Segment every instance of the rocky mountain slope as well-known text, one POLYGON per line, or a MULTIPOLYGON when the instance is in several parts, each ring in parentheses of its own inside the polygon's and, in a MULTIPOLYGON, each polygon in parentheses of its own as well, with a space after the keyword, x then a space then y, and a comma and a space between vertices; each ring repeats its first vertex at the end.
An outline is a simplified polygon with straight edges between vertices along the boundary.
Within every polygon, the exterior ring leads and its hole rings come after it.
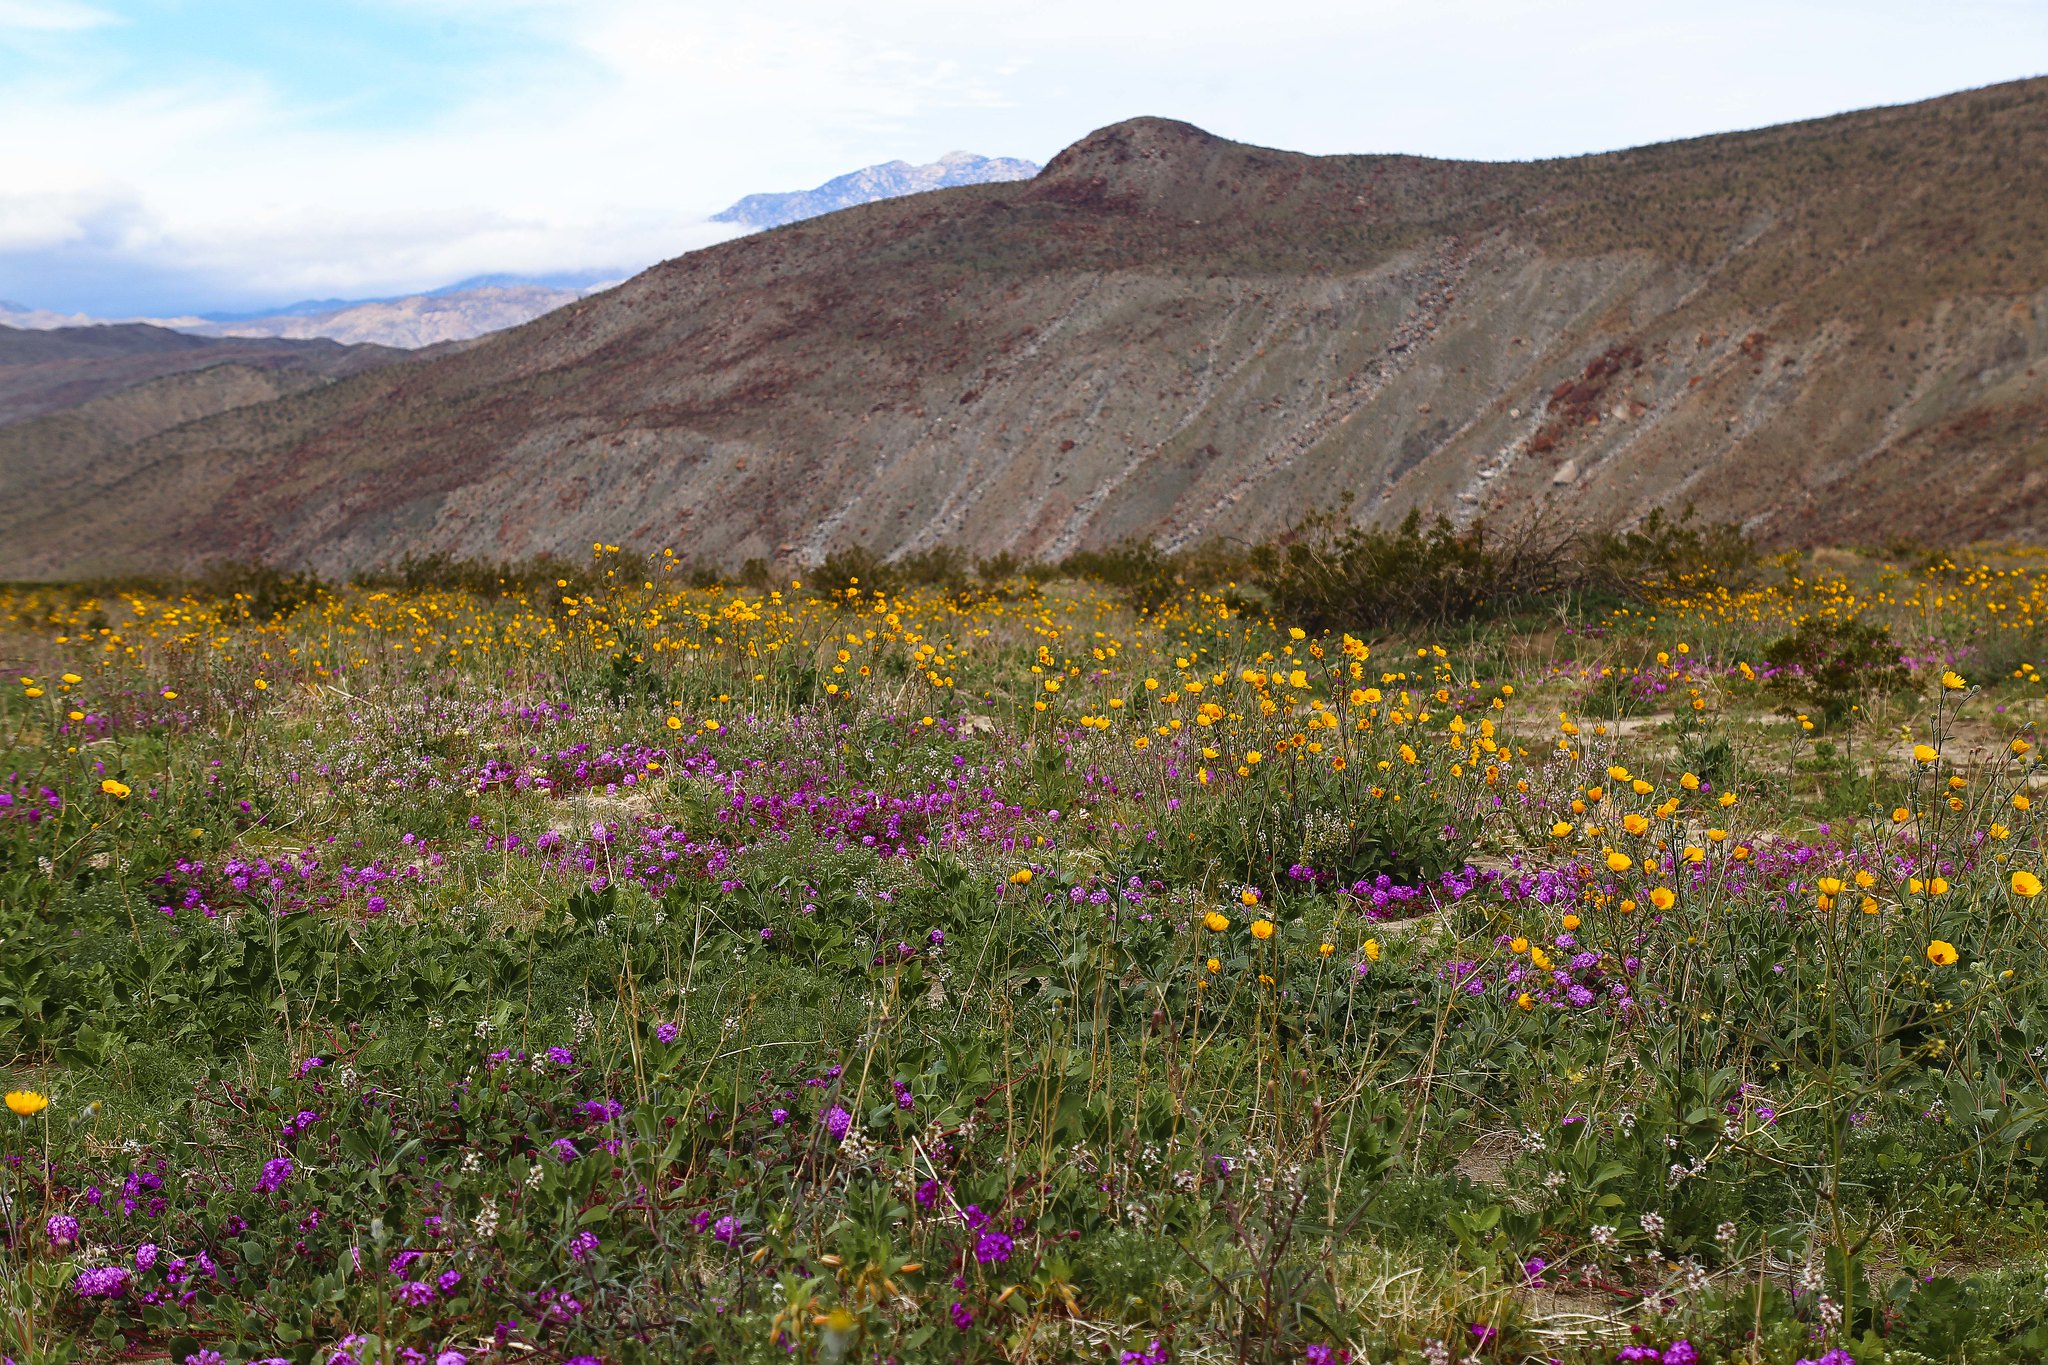
MULTIPOLYGON (((0 326, 0 427, 72 407, 174 374, 233 366, 238 393, 255 393, 247 385, 266 376, 295 376, 274 381, 266 398, 307 386, 299 380, 320 381, 337 378, 407 358, 403 352, 385 347, 344 345, 331 341, 213 340, 141 323, 37 330, 0 326)), ((187 395, 204 391, 204 384, 182 386, 187 395)), ((193 409, 180 421, 207 414, 193 409)))
POLYGON ((1263 537, 1350 494, 1356 517, 1388 522, 1415 508, 1460 517, 1568 516, 1611 524, 1686 503, 1777 543, 2048 535, 2048 79, 1834 118, 1569 160, 1491 165, 1383 155, 1317 158, 1233 144, 1183 124, 1144 118, 1091 133, 1026 182, 969 187, 855 208, 691 254, 453 355, 386 369, 153 435, 98 463, 88 488, 46 462, 30 522, 0 512, 0 573, 13 576, 188 565, 215 554, 260 555, 335 571, 416 551, 505 557, 619 541, 730 563, 758 554, 798 565, 840 544, 1052 555, 1139 535, 1180 546, 1211 536, 1263 537))
POLYGON ((1029 179, 1041 170, 1034 162, 1011 158, 992 158, 956 150, 927 165, 915 166, 901 160, 872 166, 833 179, 811 191, 752 194, 712 217, 713 222, 737 223, 757 228, 775 227, 885 199, 955 187, 1029 179))

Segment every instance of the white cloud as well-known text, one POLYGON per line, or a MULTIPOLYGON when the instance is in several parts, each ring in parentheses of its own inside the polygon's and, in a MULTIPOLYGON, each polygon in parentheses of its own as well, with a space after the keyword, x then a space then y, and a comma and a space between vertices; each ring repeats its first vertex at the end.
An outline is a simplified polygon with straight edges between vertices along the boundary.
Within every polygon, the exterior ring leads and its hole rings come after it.
MULTIPOLYGON (((1743 0, 1638 18, 1593 0, 1476 0, 1439 4, 1270 0, 1254 9, 1221 0, 1043 0, 1032 7, 915 0, 859 5, 790 0, 773 7, 650 0, 408 0, 455 23, 517 24, 532 42, 500 67, 449 72, 449 88, 477 92, 408 124, 347 125, 333 103, 294 97, 288 73, 256 70, 161 71, 152 83, 108 88, 72 61, 47 61, 31 79, 0 82, 0 128, 33 158, 0 148, 0 255, 0 296, 24 294, 25 251, 80 252, 125 266, 112 276, 184 281, 185 296, 136 301, 140 307, 227 305, 262 296, 397 292, 477 273, 641 265, 726 235, 703 219, 746 192, 802 188, 876 160, 926 160, 954 147, 1044 159, 1091 128, 1142 112, 1186 118, 1230 137, 1312 151, 1412 151, 1438 155, 1508 157, 1565 154, 1815 115, 2028 74, 2013 63, 2048 50, 2048 13, 1982 0, 1937 9, 1879 0, 1853 7, 1743 0)), ((0 0, 0 21, 85 24, 107 17, 63 0, 0 0)))
POLYGON ((0 31, 65 32, 96 28, 116 22, 113 16, 93 7, 70 0, 0 0, 0 31))

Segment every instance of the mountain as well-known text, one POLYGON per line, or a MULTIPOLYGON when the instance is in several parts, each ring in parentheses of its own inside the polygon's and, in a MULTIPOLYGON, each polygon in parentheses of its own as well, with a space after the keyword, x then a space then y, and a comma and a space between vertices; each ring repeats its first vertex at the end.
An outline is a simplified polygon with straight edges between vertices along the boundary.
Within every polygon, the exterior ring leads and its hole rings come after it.
POLYGON ((346 342, 416 348, 452 341, 462 341, 523 323, 587 295, 592 289, 509 282, 386 299, 347 303, 322 311, 286 311, 274 315, 181 323, 180 329, 204 336, 324 337, 346 342))
MULTIPOLYGON (((0 326, 0 427, 101 399, 174 374, 234 367, 236 393, 252 393, 251 382, 262 388, 262 376, 294 376, 276 380, 266 398, 313 383, 325 382, 410 357, 395 348, 343 345, 331 341, 213 340, 140 323, 31 330, 0 326)), ((181 391, 191 393, 204 389, 188 384, 181 391)), ((193 410, 182 421, 207 414, 193 410)))
POLYGON ((348 375, 415 357, 408 351, 376 346, 347 346, 330 341, 212 340, 148 325, 133 324, 29 330, 0 326, 0 508, 0 525, 10 525, 48 509, 53 470, 82 492, 96 487, 109 461, 116 481, 131 471, 120 457, 138 443, 179 426, 326 385, 348 375))
POLYGON ((17 496, 0 502, 0 576, 188 566, 214 555, 257 555, 332 571, 433 551, 506 558, 609 540, 730 564, 761 554, 795 566, 856 541, 888 554, 945 543, 975 554, 1056 555, 1140 535, 1174 547, 1214 536, 1262 538, 1351 494, 1354 517, 1384 524, 1416 509, 1460 518, 1568 517, 1608 525, 1688 503, 1776 544, 2048 534, 2048 78, 1819 120, 1579 158, 1495 165, 1391 155, 1313 157, 1229 143, 1182 123, 1142 118, 1090 133, 1029 181, 972 186, 870 204, 697 251, 458 352, 369 373, 148 436, 98 464, 88 488, 55 460, 9 476, 17 496))
MULTIPOLYGON (((264 312, 118 320, 143 323, 208 337, 326 338, 346 343, 415 348, 468 339, 520 324, 615 282, 596 275, 529 278, 501 275, 481 277, 421 294, 376 299, 304 301, 264 312)), ((0 325, 31 329, 116 325, 115 320, 59 313, 0 302, 0 325)))
POLYGON ((1030 179, 1041 169, 1033 162, 1011 158, 991 158, 956 150, 927 165, 915 166, 900 160, 868 167, 833 179, 810 191, 752 194, 712 217, 712 221, 766 228, 780 226, 872 202, 947 188, 1030 179))

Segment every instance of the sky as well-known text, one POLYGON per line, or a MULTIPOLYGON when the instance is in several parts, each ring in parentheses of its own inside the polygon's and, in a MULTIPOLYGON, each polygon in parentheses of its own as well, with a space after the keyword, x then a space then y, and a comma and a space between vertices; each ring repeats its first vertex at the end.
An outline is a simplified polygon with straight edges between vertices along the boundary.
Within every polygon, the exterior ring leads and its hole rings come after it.
POLYGON ((1495 160, 1563 156, 1826 115, 2048 72, 2048 0, 1739 0, 1582 3, 1578 0, 1036 0, 1029 4, 948 0, 717 0, 0 0, 0 301, 116 317, 255 309, 307 298, 389 296, 488 273, 629 272, 733 234, 707 217, 747 193, 802 189, 876 161, 929 161, 953 148, 1042 162, 1094 128, 1143 113, 1183 119, 1233 139, 1315 153, 1388 151, 1495 160))

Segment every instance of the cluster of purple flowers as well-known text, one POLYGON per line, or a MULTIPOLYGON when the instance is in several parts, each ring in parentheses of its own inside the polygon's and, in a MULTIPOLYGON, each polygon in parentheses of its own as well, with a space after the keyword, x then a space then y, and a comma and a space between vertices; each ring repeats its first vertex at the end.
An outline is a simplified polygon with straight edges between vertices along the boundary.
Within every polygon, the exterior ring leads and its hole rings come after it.
POLYGON ((256 1183, 252 1188, 253 1193, 265 1194, 279 1192, 294 1173, 294 1163, 291 1157, 281 1156, 266 1161, 256 1183))
POLYGON ((0 819, 13 818, 33 825, 48 817, 54 817, 62 811, 64 803, 61 794, 46 786, 39 786, 33 796, 29 795, 25 786, 20 786, 21 779, 19 773, 9 773, 6 781, 14 790, 0 789, 0 819))
MULTIPOLYGON (((1615 1359, 1623 1365, 1698 1365, 1698 1352, 1687 1339, 1681 1338, 1661 1349, 1649 1346, 1630 1346, 1622 1348, 1615 1359)), ((1831 1361, 1826 1365, 1836 1365, 1831 1361)))
POLYGON ((126 1292, 130 1282, 130 1271, 120 1266, 102 1266, 82 1270, 75 1279, 73 1288, 76 1295, 82 1298, 115 1298, 126 1292))

